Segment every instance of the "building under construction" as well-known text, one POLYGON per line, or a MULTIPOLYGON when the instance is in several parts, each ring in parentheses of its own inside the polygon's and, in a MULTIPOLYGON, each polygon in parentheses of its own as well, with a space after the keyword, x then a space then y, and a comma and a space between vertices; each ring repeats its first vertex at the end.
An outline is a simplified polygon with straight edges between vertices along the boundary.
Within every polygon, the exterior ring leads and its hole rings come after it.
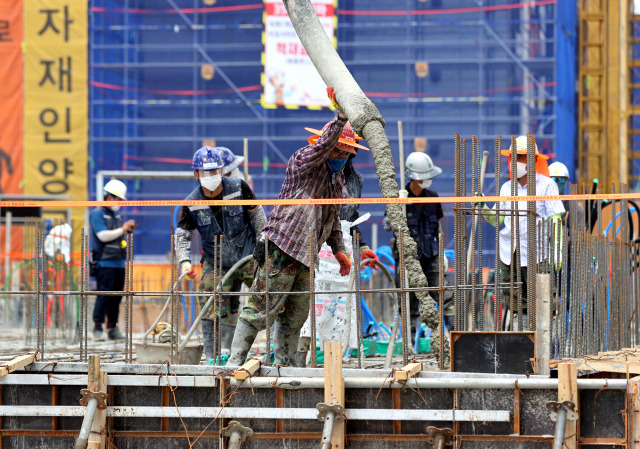
MULTIPOLYGON (((0 90, 9 130, 0 132, 0 206, 3 290, 0 305, 0 448, 305 447, 447 448, 640 447, 640 347, 640 218, 636 155, 636 19, 632 1, 424 2, 266 0, 260 4, 227 0, 95 0, 81 5, 66 1, 8 0, 0 11, 0 50, 17 70, 7 74, 0 66, 0 90), (363 176, 360 233, 343 232, 354 266, 340 285, 323 279, 322 248, 312 245, 308 290, 309 320, 302 334, 312 342, 299 368, 274 364, 274 337, 269 318, 242 366, 229 365, 218 321, 214 320, 213 357, 205 357, 202 321, 210 307, 219 310, 225 297, 270 299, 281 293, 270 288, 222 292, 223 281, 207 293, 181 269, 175 248, 182 201, 196 184, 190 158, 200 146, 225 146, 244 156, 243 175, 270 217, 292 152, 306 144, 305 125, 320 129, 332 113, 312 82, 311 69, 322 90, 332 85, 345 114, 372 151, 360 151, 352 164, 363 176), (119 325, 124 340, 93 339, 91 314, 97 295, 93 270, 90 209, 105 205, 105 183, 117 177, 129 188, 122 217, 137 221, 138 228, 123 239, 125 278, 123 290, 101 291, 102 296, 123 296, 119 325), (403 206, 440 201, 444 211, 437 241, 438 286, 428 286, 420 266, 403 206), (404 197, 406 154, 426 152, 444 172, 432 184, 440 199, 404 197), (565 195, 540 193, 539 160, 564 162, 571 184, 565 195), (563 221, 542 215, 540 203, 563 203, 563 221), (363 257, 359 239, 366 239, 378 259, 375 271, 363 257), (521 185, 509 178, 526 166, 521 185), (522 153, 515 137, 524 136, 522 153), (393 231, 382 230, 385 217, 393 231)), ((204 247, 194 230, 191 251, 195 264, 204 247)), ((223 254, 223 240, 214 239, 213 252, 223 254)))

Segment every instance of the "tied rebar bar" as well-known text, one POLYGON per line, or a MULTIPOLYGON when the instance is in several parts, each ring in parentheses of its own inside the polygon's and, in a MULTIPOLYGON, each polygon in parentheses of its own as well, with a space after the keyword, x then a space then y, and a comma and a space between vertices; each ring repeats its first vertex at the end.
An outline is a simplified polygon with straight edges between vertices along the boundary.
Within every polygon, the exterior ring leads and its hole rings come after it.
POLYGON ((364 349, 362 323, 362 304, 360 296, 360 287, 359 262, 361 259, 359 249, 360 242, 359 239, 359 235, 354 229, 353 234, 353 244, 354 266, 352 269, 356 270, 355 277, 355 289, 357 332, 359 337, 358 340, 358 367, 363 370, 364 367, 364 349))
POLYGON ((85 304, 86 298, 84 294, 85 286, 86 255, 87 249, 85 246, 85 231, 82 227, 80 236, 81 244, 81 252, 80 275, 80 312, 78 329, 79 341, 80 361, 83 361, 85 348, 87 342, 85 338, 84 329, 87 325, 87 318, 85 314, 85 304))
POLYGON ((174 287, 176 280, 176 266, 175 243, 175 235, 171 235, 171 245, 170 252, 171 256, 170 261, 171 266, 170 271, 171 278, 170 303, 171 331, 170 329, 170 364, 177 364, 177 346, 179 342, 175 341, 178 329, 177 324, 177 310, 176 297, 174 291, 174 287))
MULTIPOLYGON (((494 331, 499 331, 501 322, 500 309, 502 297, 500 259, 500 212, 498 212, 499 207, 496 207, 495 220, 496 224, 495 229, 495 261, 494 284, 494 331)), ((495 190, 496 196, 501 192, 500 182, 501 160, 501 152, 502 140, 500 136, 498 139, 494 141, 494 150, 495 164, 494 168, 495 190)))
MULTIPOLYGON (((406 366, 408 361, 407 346, 407 325, 406 327, 407 319, 407 314, 405 296, 405 283, 404 260, 404 233, 400 233, 399 260, 399 268, 398 266, 400 281, 400 303, 401 319, 399 325, 403 331, 401 336, 402 348, 402 354, 403 366, 406 366)), ((395 342, 390 342, 390 345, 395 344, 395 342)), ((359 351, 359 358, 361 353, 363 351, 359 351)))
MULTIPOLYGON (((444 362, 444 309, 444 294, 445 290, 444 283, 444 234, 440 232, 438 238, 439 252, 439 288, 440 286, 439 295, 439 303, 438 307, 439 315, 439 325, 438 329, 439 333, 439 354, 438 363, 440 371, 445 369, 444 362)), ((392 344, 395 342, 389 342, 392 344)))
MULTIPOLYGON (((537 256, 536 235, 536 202, 532 201, 527 201, 527 208, 528 213, 527 220, 527 240, 529 243, 527 250, 527 311, 529 318, 529 330, 536 331, 536 268, 538 260, 537 256)), ((535 169, 536 159, 536 146, 535 139, 531 136, 527 134, 527 195, 532 196, 536 195, 536 173, 535 169)), ((518 330, 522 331, 524 328, 519 326, 518 330)))
MULTIPOLYGON (((316 309, 315 304, 315 292, 314 294, 315 286, 314 284, 315 280, 315 265, 314 263, 317 252, 314 252, 315 248, 315 235, 314 228, 310 226, 309 233, 309 287, 310 295, 309 293, 310 301, 309 310, 310 318, 310 342, 311 358, 310 360, 312 368, 316 368, 317 364, 316 343, 316 317, 315 313, 316 309)), ((361 336, 360 328, 358 328, 358 335, 361 336)))

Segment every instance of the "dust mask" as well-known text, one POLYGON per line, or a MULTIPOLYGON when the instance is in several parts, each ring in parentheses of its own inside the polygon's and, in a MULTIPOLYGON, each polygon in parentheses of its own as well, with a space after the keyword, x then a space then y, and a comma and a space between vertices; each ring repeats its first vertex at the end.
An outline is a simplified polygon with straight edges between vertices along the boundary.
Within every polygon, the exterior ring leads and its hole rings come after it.
POLYGON ((234 168, 227 176, 236 178, 240 178, 243 177, 243 176, 238 168, 238 167, 234 168))
POLYGON ((115 206, 110 206, 110 209, 114 212, 118 212, 120 210, 121 206, 117 205, 115 206))
POLYGON ((424 189, 428 189, 432 184, 432 179, 428 179, 420 182, 419 181, 419 186, 424 189))
POLYGON ((215 174, 215 175, 204 177, 199 178, 201 186, 212 192, 215 191, 220 184, 221 183, 222 175, 220 174, 215 174))
POLYGON ((518 179, 526 175, 527 173, 527 163, 517 162, 516 178, 518 179))

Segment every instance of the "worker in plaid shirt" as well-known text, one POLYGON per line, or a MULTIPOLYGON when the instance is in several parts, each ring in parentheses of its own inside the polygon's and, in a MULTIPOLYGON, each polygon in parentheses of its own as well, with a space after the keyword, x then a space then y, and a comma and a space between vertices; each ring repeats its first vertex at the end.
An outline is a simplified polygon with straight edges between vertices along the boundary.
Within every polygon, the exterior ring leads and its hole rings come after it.
MULTIPOLYGON (((274 323, 273 344, 276 364, 293 366, 295 362, 295 353, 300 332, 309 312, 309 294, 296 292, 309 292, 310 268, 311 257, 317 265, 318 249, 326 241, 340 265, 340 274, 346 277, 351 271, 351 262, 343 241, 339 216, 341 204, 337 203, 328 205, 277 205, 261 234, 268 240, 268 248, 266 252, 264 240, 258 242, 254 254, 257 271, 251 290, 254 294, 249 298, 239 317, 231 348, 231 354, 228 364, 237 366, 243 364, 258 332, 266 328, 267 316, 269 324, 274 323), (267 312, 265 291, 268 278, 269 291, 290 293, 269 295, 269 308, 267 312), (310 247, 310 229, 314 234, 313 252, 310 247)), ((354 148, 365 148, 357 143, 357 136, 337 103, 332 88, 327 88, 329 95, 339 114, 320 131, 306 128, 316 135, 309 138, 309 145, 295 152, 289 160, 285 179, 279 195, 280 199, 342 198, 344 179, 342 171, 349 155, 355 153, 354 148)))

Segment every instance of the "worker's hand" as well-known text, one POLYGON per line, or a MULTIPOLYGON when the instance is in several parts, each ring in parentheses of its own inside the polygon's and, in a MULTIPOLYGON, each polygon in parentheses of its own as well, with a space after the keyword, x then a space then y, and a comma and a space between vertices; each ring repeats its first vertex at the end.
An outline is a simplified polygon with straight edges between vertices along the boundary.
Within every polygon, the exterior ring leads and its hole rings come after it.
POLYGON ((342 117, 346 117, 342 108, 339 104, 336 99, 336 96, 332 86, 328 86, 330 87, 327 87, 327 94, 329 98, 331 101, 333 107, 337 110, 339 115, 342 117))
POLYGON ((408 191, 405 189, 400 189, 399 192, 399 198, 408 198, 408 191))
MULTIPOLYGON (((482 209, 485 208, 485 203, 483 202, 474 202, 473 204, 472 202, 472 207, 478 207, 482 209)), ((475 192, 474 195, 474 196, 478 197, 482 197, 486 196, 484 194, 479 192, 475 192)))
POLYGON ((449 260, 448 262, 448 257, 444 256, 443 259, 443 270, 445 274, 448 270, 449 260))
POLYGON ((376 270, 380 270, 377 264, 379 260, 378 256, 367 246, 363 246, 361 249, 361 257, 363 261, 366 259, 372 259, 369 263, 364 266, 369 267, 370 267, 376 270))
POLYGON ((180 265, 181 274, 182 274, 186 273, 188 278, 190 279, 194 279, 196 275, 196 274, 190 262, 188 261, 183 261, 180 265))
POLYGON ((340 269, 339 272, 341 276, 346 276, 350 274, 351 268, 351 261, 347 253, 343 251, 340 251, 334 254, 340 265, 340 269))
POLYGON ((122 226, 123 231, 126 233, 132 233, 135 228, 137 227, 137 223, 133 220, 127 220, 129 221, 125 222, 122 226))

